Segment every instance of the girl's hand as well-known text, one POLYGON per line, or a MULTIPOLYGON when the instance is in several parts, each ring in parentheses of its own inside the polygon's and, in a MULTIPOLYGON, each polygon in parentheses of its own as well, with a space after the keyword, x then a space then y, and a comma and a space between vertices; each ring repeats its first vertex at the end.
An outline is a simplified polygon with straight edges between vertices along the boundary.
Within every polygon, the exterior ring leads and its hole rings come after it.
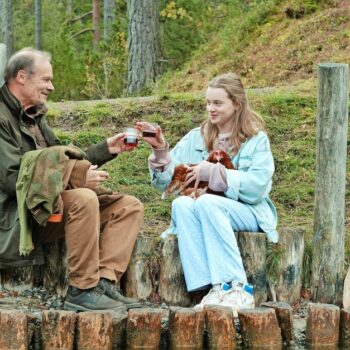
MULTIPOLYGON (((156 130, 156 136, 154 137, 142 137, 143 140, 154 148, 166 148, 167 144, 164 137, 161 129, 159 125, 157 125, 156 130)), ((143 129, 147 126, 150 126, 150 124, 146 122, 136 122, 135 127, 137 129, 142 133, 143 129)))

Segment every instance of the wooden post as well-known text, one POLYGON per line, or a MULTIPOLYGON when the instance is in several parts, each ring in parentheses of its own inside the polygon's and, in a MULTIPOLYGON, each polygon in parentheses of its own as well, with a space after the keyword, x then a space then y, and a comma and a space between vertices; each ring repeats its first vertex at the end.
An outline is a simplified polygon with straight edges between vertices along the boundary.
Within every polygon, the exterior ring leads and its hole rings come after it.
POLYGON ((282 350, 282 342, 281 333, 275 311, 269 308, 256 308, 254 309, 243 309, 238 311, 238 315, 241 329, 243 344, 249 349, 261 349, 282 350))
POLYGON ((203 349, 204 318, 204 311, 202 310, 197 311, 192 308, 171 307, 169 314, 169 331, 170 349, 174 350, 187 348, 193 350, 197 350, 203 349))
POLYGON ((276 269, 276 282, 274 287, 277 301, 286 302, 292 305, 296 302, 300 300, 300 295, 302 284, 303 261, 304 253, 304 238, 305 230, 301 228, 280 229, 280 241, 279 243, 282 247, 282 251, 278 259, 278 265, 276 269))
POLYGON ((25 350, 28 348, 27 329, 27 318, 24 312, 20 311, 6 310, 2 310, 0 313, 0 330, 1 328, 0 337, 0 350, 11 350, 16 349, 21 350, 25 350))
POLYGON ((254 286, 254 292, 255 304, 258 306, 262 302, 267 301, 267 287, 266 264, 266 255, 267 251, 266 242, 266 234, 259 232, 239 232, 238 237, 238 244, 240 249, 244 267, 246 272, 248 281, 254 286))
POLYGON ((152 236, 141 235, 137 240, 134 247, 131 259, 126 272, 122 279, 122 283, 127 296, 135 297, 142 300, 147 299, 153 299, 157 296, 155 294, 156 286, 155 275, 158 275, 159 266, 157 260, 156 249, 159 243, 152 236))
POLYGON ((348 111, 348 90, 349 70, 347 64, 340 64, 327 63, 318 65, 318 100, 316 146, 316 170, 314 226, 312 272, 312 286, 313 300, 319 302, 340 304, 342 300, 342 294, 344 274, 344 218, 345 196, 346 163, 347 153, 348 111))
POLYGON ((113 316, 113 312, 83 312, 78 314, 78 331, 77 348, 83 350, 97 349, 104 350, 112 350, 112 344, 113 325, 112 320, 113 316))
POLYGON ((162 310, 158 309, 130 309, 127 322, 127 349, 131 350, 143 348, 144 349, 152 349, 154 350, 159 349, 161 333, 161 326, 162 310))
POLYGON ((77 313, 72 312, 68 311, 50 311, 44 310, 42 314, 41 333, 42 337, 43 349, 46 350, 56 349, 73 350, 74 342, 75 325, 77 318, 77 313))
POLYGON ((2 86, 4 81, 4 71, 6 64, 6 48, 5 44, 0 43, 0 86, 2 86))
POLYGON ((328 348, 336 347, 338 343, 339 337, 340 311, 339 307, 334 305, 329 304, 309 303, 308 306, 308 314, 306 330, 306 337, 309 347, 313 348, 330 347, 328 348))
POLYGON ((208 346, 209 350, 214 349, 234 349, 237 347, 236 338, 236 332, 234 324, 233 313, 231 308, 226 307, 222 306, 208 305, 209 306, 204 306, 208 339, 208 346))
POLYGON ((159 288, 159 293, 161 300, 170 305, 190 306, 191 302, 190 296, 186 289, 182 266, 179 255, 177 235, 169 235, 164 242, 162 246, 162 253, 160 269, 159 288))

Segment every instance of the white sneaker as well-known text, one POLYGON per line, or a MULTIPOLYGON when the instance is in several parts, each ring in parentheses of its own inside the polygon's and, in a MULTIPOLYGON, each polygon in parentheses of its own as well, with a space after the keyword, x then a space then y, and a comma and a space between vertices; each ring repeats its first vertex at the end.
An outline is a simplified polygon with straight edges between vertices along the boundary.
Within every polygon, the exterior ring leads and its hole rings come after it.
POLYGON ((200 303, 194 306, 194 309, 198 309, 196 310, 203 309, 204 304, 205 305, 218 305, 222 302, 223 296, 225 292, 222 290, 220 285, 214 285, 210 290, 207 295, 204 296, 200 303))
POLYGON ((243 289, 247 286, 245 284, 232 282, 232 287, 230 290, 226 291, 220 304, 222 306, 232 307, 234 317, 238 317, 237 311, 241 309, 250 308, 254 308, 255 306, 254 296, 250 293, 243 289))

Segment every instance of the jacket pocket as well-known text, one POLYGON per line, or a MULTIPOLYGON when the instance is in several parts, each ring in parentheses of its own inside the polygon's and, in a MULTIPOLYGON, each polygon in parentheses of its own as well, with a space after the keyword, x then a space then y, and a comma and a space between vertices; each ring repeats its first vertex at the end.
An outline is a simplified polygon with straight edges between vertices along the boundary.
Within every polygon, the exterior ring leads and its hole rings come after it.
POLYGON ((0 194, 0 230, 8 230, 12 228, 15 224, 18 218, 18 215, 17 202, 15 199, 9 198, 7 194, 1 193, 0 194))

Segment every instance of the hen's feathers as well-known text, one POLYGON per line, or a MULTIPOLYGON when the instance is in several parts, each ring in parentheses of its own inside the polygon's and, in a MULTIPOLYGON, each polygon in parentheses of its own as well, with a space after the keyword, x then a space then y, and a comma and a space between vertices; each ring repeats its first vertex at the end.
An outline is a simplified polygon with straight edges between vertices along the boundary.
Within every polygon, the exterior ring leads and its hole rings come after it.
MULTIPOLYGON (((162 198, 168 197, 172 195, 182 195, 189 196, 193 198, 197 198, 204 193, 208 193, 220 195, 224 196, 223 192, 216 192, 212 190, 208 187, 208 181, 203 181, 199 182, 198 186, 195 190, 195 181, 193 181, 187 186, 185 186, 185 180, 188 167, 196 165, 194 164, 181 164, 177 166, 176 165, 172 179, 172 180, 164 192, 162 198)), ((222 150, 214 150, 208 155, 207 161, 212 163, 216 163, 218 162, 222 164, 228 169, 235 169, 231 161, 229 154, 222 150)))

